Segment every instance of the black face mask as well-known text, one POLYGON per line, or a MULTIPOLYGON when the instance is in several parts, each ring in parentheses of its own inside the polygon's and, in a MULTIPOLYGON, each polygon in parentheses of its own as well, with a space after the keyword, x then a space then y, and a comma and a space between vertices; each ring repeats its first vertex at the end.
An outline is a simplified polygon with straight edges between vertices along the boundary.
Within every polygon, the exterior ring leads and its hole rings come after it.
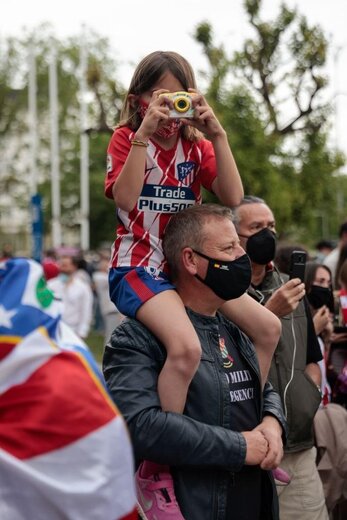
POLYGON ((200 252, 193 250, 195 253, 209 261, 205 279, 203 279, 197 274, 195 275, 199 280, 210 288, 217 296, 226 301, 234 299, 239 297, 247 291, 251 281, 251 265, 248 256, 245 254, 233 261, 225 261, 217 259, 214 259, 200 252))
POLYGON ((331 289, 315 285, 312 285, 310 292, 307 295, 310 304, 314 309, 318 309, 326 305, 332 313, 334 310, 334 303, 332 291, 331 289))
POLYGON ((276 237, 275 233, 268 228, 264 228, 256 233, 250 236, 243 235, 239 234, 239 236, 247 239, 246 251, 250 258, 252 262, 262 265, 266 265, 274 259, 276 250, 276 237))

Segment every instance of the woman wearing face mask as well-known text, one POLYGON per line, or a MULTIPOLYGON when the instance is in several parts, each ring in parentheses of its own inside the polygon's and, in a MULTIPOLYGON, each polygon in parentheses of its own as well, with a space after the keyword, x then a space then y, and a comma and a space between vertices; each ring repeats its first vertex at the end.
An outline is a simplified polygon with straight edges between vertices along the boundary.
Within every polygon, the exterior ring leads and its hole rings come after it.
POLYGON ((332 343, 330 353, 330 369, 331 383, 333 386, 333 392, 332 401, 347 408, 347 259, 341 265, 337 273, 336 283, 340 288, 334 292, 336 313, 336 321, 337 325, 334 330, 335 332, 332 337, 332 343))
POLYGON ((308 262, 306 266, 305 277, 305 283, 306 293, 312 314, 315 329, 322 352, 323 359, 318 363, 321 369, 322 375, 321 387, 322 395, 322 407, 331 401, 331 389, 326 375, 327 361, 333 333, 333 322, 334 302, 332 288, 332 279, 330 269, 325 265, 314 262, 308 262))

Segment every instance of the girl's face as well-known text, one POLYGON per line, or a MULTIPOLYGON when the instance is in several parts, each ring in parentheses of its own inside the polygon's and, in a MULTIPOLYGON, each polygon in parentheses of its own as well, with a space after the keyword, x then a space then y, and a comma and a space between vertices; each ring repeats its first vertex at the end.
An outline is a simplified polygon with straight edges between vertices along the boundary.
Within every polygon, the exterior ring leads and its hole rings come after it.
POLYGON ((151 101, 152 96, 153 92, 160 89, 164 89, 170 92, 175 92, 184 90, 182 85, 172 73, 168 71, 168 72, 164 73, 154 86, 149 90, 145 92, 141 95, 141 99, 148 103, 151 101))
POLYGON ((330 275, 328 271, 322 267, 318 267, 312 285, 314 285, 326 288, 330 288, 331 286, 331 279, 330 275))

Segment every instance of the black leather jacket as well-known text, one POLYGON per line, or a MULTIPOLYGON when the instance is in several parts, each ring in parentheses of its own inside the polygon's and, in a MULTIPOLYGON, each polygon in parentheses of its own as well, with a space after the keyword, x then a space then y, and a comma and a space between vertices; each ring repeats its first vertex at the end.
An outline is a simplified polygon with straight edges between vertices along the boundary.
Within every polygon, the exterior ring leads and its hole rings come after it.
MULTIPOLYGON (((161 411, 157 389, 157 379, 166 358, 165 350, 145 327, 136 320, 125 320, 114 332, 104 354, 103 369, 107 385, 114 401, 124 416, 131 434, 136 460, 146 459, 170 465, 175 483, 175 491, 183 516, 188 520, 225 520, 228 489, 233 481, 233 473, 242 470, 246 453, 246 443, 242 434, 229 429, 231 409, 228 384, 222 367, 223 363, 219 347, 218 320, 222 320, 239 347, 241 355, 259 376, 259 368, 253 345, 239 329, 220 315, 209 317, 197 314, 188 309, 188 313, 201 341, 202 353, 201 363, 189 389, 184 415, 161 411)), ((279 395, 266 383, 262 398, 263 415, 270 414, 277 418, 285 431, 286 427, 279 395)), ((269 498, 267 506, 269 510, 261 519, 276 519, 277 495, 274 501, 269 498)), ((264 477, 270 490, 270 497, 275 496, 269 483, 272 477, 264 471, 264 477)))

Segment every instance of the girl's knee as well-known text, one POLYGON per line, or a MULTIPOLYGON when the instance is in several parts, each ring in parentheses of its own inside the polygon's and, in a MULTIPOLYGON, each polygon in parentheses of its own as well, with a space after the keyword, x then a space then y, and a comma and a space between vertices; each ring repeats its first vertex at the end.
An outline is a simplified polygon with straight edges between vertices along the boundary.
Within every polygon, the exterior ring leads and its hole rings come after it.
POLYGON ((190 374, 195 372, 199 365, 201 358, 202 349, 199 341, 193 341, 180 344, 176 343, 174 348, 169 349, 167 353, 167 361, 171 366, 175 370, 183 374, 190 374))

